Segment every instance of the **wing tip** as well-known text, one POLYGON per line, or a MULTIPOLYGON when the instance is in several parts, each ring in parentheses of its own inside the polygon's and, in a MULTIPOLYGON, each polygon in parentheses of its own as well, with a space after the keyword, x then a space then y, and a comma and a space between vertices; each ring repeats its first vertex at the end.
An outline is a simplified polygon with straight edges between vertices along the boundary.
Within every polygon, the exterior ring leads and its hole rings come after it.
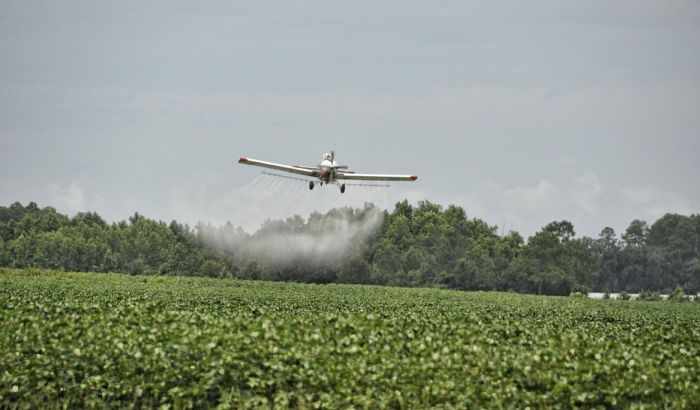
POLYGON ((416 181, 418 178, 418 176, 410 176, 410 178, 412 181, 416 181))
POLYGON ((244 163, 248 161, 248 158, 244 157, 240 157, 238 162, 240 163, 244 163))

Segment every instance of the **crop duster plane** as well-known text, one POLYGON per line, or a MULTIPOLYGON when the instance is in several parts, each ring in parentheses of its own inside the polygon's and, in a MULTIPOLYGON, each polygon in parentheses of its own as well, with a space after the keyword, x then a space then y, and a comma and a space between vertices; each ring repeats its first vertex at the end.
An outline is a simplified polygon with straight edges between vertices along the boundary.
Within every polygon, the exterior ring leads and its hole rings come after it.
MULTIPOLYGON (((328 153, 324 153, 322 162, 316 167, 306 166, 286 165, 244 157, 240 157, 238 162, 242 164, 251 165, 295 174, 317 179, 321 186, 324 184, 334 184, 339 185, 341 194, 345 192, 346 181, 414 181, 419 177, 412 175, 374 174, 367 174, 357 173, 348 169, 347 165, 338 165, 334 159, 334 151, 328 153)), ((309 180, 309 187, 310 191, 314 188, 315 184, 314 180, 309 180)))

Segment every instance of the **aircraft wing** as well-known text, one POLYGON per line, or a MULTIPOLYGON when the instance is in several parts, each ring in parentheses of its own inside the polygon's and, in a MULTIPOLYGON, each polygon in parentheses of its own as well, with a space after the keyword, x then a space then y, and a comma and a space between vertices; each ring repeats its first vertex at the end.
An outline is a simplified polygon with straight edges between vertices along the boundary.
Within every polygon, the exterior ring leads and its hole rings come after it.
POLYGON ((363 174, 351 172, 343 172, 339 171, 336 178, 342 180, 352 180, 379 181, 414 181, 419 177, 411 175, 402 175, 380 174, 363 174))
POLYGON ((266 168, 272 169, 280 171, 292 173, 309 177, 317 177, 319 173, 318 169, 310 167, 303 167, 286 165, 265 161, 258 160, 244 157, 241 157, 238 162, 242 164, 251 165, 266 168))

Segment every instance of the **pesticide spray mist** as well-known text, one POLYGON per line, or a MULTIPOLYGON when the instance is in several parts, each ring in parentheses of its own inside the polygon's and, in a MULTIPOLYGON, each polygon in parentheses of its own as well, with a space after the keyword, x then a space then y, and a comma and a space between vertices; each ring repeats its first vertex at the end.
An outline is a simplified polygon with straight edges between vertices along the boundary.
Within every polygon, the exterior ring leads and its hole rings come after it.
MULTIPOLYGON (((198 230, 207 244, 230 256, 238 262, 253 261, 278 268, 301 266, 335 266, 347 256, 358 249, 380 227, 385 213, 370 202, 385 206, 387 192, 383 189, 349 189, 342 195, 336 186, 322 187, 309 191, 308 184, 261 175, 242 188, 232 192, 214 204, 226 204, 226 220, 235 221, 218 227, 210 225, 198 224, 198 230), (306 219, 299 215, 309 215, 306 219)), ((202 208, 206 209, 208 204, 201 203, 202 208)))
POLYGON ((284 220, 267 220, 257 232, 251 235, 239 228, 235 230, 231 224, 216 228, 209 226, 199 227, 208 244, 226 253, 247 260, 253 260, 283 268, 295 266, 330 266, 338 264, 350 253, 357 250, 381 225, 384 213, 374 206, 368 205, 361 209, 346 208, 334 209, 325 214, 314 213, 307 219, 297 216, 284 220))

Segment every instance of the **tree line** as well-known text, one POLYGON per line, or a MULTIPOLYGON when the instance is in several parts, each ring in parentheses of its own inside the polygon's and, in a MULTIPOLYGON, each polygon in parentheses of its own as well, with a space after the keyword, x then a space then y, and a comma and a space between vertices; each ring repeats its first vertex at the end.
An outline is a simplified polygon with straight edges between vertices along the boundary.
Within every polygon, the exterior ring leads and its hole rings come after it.
POLYGON ((17 202, 8 207, 0 207, 0 266, 24 268, 29 267, 56 269, 71 271, 118 272, 139 275, 167 274, 188 275, 223 276, 231 271, 221 257, 205 247, 192 228, 174 222, 168 225, 148 219, 137 213, 125 221, 109 224, 95 212, 79 213, 72 218, 61 214, 51 207, 40 208, 32 201, 25 207, 17 202))
POLYGON ((578 237, 569 221, 552 221, 526 240, 517 231, 499 236, 497 228, 480 219, 468 217, 463 208, 452 205, 446 207, 426 201, 413 205, 405 201, 396 204, 392 211, 382 211, 369 204, 361 209, 344 208, 334 209, 325 214, 313 213, 306 219, 296 216, 283 220, 267 220, 256 233, 249 234, 229 223, 218 227, 200 223, 193 227, 173 221, 169 224, 148 219, 136 213, 129 220, 109 224, 96 213, 88 212, 69 217, 50 207, 41 208, 33 202, 25 206, 19 203, 0 208, 0 266, 49 268, 73 271, 120 272, 139 275, 196 275, 321 283, 346 283, 436 287, 464 290, 494 290, 565 295, 575 291, 626 292, 683 290, 692 294, 700 291, 700 215, 667 214, 650 225, 635 219, 619 237, 611 227, 604 228, 596 238, 578 237))

